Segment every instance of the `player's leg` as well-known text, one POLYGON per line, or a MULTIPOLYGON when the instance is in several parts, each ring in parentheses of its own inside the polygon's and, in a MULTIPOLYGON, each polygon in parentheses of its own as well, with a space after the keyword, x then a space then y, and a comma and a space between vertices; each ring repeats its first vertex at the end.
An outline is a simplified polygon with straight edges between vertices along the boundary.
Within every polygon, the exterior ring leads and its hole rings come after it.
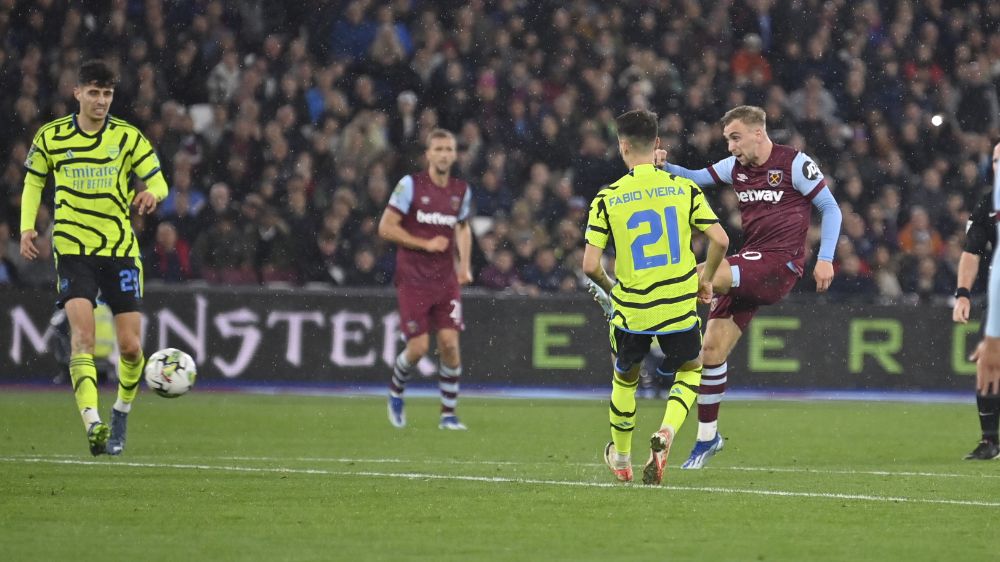
POLYGON ((982 439, 975 449, 965 456, 965 460, 990 460, 1000 458, 1000 440, 998 440, 998 426, 1000 426, 1000 395, 985 396, 977 393, 976 400, 982 434, 982 439))
MULTIPOLYGON (((701 468, 709 457, 722 448, 723 441, 717 430, 719 411, 726 389, 728 368, 727 361, 728 356, 742 335, 742 331, 732 317, 716 317, 708 320, 702 348, 702 370, 697 400, 698 404, 699 427, 695 445, 688 459, 681 467, 687 469, 701 468)), ((719 302, 730 301, 730 297, 722 297, 719 302)))
POLYGON ((117 398, 111 410, 111 436, 108 443, 107 452, 112 455, 120 455, 124 450, 127 432, 127 418, 137 393, 145 362, 145 358, 140 345, 141 313, 137 312, 127 312, 114 315, 116 333, 119 352, 117 398))
POLYGON ((622 331, 612 326, 610 336, 613 355, 612 390, 609 408, 609 416, 612 440, 605 448, 605 461, 619 481, 631 481, 633 477, 631 458, 632 435, 635 425, 636 403, 635 396, 639 381, 642 360, 649 351, 651 336, 643 334, 634 334, 622 331))
POLYGON ((674 381, 670 389, 663 419, 660 428, 651 438, 651 453, 643 472, 643 483, 648 484, 661 484, 672 442, 697 398, 702 369, 699 357, 702 339, 701 340, 700 324, 688 331, 659 337, 660 348, 664 351, 664 357, 657 370, 658 376, 668 376, 674 373, 674 381))
POLYGON ((460 289, 456 284, 441 291, 437 300, 430 310, 430 325, 437 335, 437 348, 440 356, 439 379, 439 389, 441 397, 441 415, 439 429, 460 430, 468 429, 458 419, 456 409, 459 391, 459 382, 462 371, 459 343, 459 335, 464 326, 460 293, 460 289))
POLYGON ((102 421, 99 415, 98 402, 97 372, 93 357, 96 333, 94 311, 98 290, 97 269, 92 259, 81 256, 63 256, 57 258, 58 295, 57 304, 65 309, 70 333, 70 349, 69 370, 77 406, 87 432, 90 451, 94 455, 104 454, 110 430, 102 421))
POLYGON ((145 362, 145 358, 141 346, 141 318, 140 307, 143 287, 141 262, 137 259, 114 259, 107 262, 106 273, 101 278, 101 290, 102 298, 107 301, 114 317, 115 331, 119 353, 117 398, 111 412, 111 436, 108 443, 108 453, 114 455, 121 454, 124 450, 127 431, 127 417, 137 393, 145 362))
POLYGON ((71 356, 69 362, 69 370, 77 406, 88 434, 91 453, 97 455, 104 453, 109 433, 109 427, 101 421, 98 405, 99 394, 97 383, 97 372, 93 357, 95 333, 94 305, 90 300, 83 298, 71 298, 64 305, 70 325, 71 356))
POLYGON ((413 287, 397 287, 401 329, 406 339, 406 345, 396 358, 390 382, 387 409, 389 421, 394 427, 404 427, 406 423, 403 395, 413 368, 429 350, 429 322, 428 317, 431 304, 423 292, 413 287))
POLYGON ((451 328, 438 330, 437 335, 437 345, 440 356, 439 381, 439 389, 441 397, 441 417, 439 425, 440 429, 463 430, 468 429, 460 422, 456 412, 459 390, 460 377, 462 372, 459 343, 459 332, 451 328))
POLYGON ((427 352, 429 348, 429 336, 426 332, 407 339, 405 347, 396 357, 390 382, 387 409, 390 422, 394 427, 405 427, 406 421, 403 396, 413 368, 427 352))

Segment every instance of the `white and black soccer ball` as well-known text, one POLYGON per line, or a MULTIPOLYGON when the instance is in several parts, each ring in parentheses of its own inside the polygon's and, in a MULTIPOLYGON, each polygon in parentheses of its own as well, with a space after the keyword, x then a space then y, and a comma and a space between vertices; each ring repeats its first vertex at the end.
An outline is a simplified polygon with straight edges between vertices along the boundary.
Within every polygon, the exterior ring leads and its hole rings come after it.
POLYGON ((194 360, 189 354, 174 348, 165 348, 154 353, 147 359, 144 374, 147 386, 161 396, 168 398, 176 398, 188 392, 194 385, 196 377, 196 366, 194 360))

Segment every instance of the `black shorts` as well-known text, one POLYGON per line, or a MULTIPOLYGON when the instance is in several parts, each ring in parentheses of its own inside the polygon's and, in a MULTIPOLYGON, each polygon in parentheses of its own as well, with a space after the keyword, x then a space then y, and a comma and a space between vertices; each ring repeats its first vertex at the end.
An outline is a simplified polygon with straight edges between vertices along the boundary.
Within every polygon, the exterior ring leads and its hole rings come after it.
MULTIPOLYGON (((700 322, 689 330, 655 336, 664 355, 663 359, 658 369, 661 374, 673 374, 683 363, 699 358, 702 342, 701 326, 700 322)), ((624 331, 612 326, 611 331, 611 341, 612 351, 616 357, 616 369, 622 372, 627 372, 636 364, 641 362, 649 352, 654 335, 633 333, 624 331)))
POLYGON ((60 309, 72 298, 86 298, 96 307, 98 298, 109 306, 113 314, 139 311, 142 299, 143 281, 143 270, 140 258, 121 258, 97 256, 61 255, 56 258, 58 296, 56 304, 60 309))

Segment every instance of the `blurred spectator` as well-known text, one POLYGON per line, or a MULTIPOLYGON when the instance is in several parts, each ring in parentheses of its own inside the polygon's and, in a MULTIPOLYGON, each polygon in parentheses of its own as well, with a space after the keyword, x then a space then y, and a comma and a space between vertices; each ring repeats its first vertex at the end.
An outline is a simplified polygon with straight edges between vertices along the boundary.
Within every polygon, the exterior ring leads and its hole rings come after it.
POLYGON ((157 225, 156 242, 152 254, 147 260, 150 279, 158 279, 170 283, 182 282, 191 278, 192 270, 190 260, 190 249, 188 243, 178 236, 178 231, 172 223, 165 221, 157 225))
MULTIPOLYGON (((539 2, 373 2, 362 0, 316 4, 311 11, 264 2, 174 4, 153 0, 137 3, 55 3, 24 17, 21 2, 0 3, 0 27, 8 32, 0 52, 0 101, 8 134, 0 138, 3 219, 18 221, 23 167, 33 131, 43 122, 70 113, 76 67, 93 45, 99 44, 122 72, 112 112, 140 124, 167 165, 172 194, 154 217, 137 217, 133 223, 141 248, 151 257, 161 220, 173 223, 180 240, 192 244, 191 271, 221 282, 220 270, 240 282, 258 282, 262 277, 342 283, 356 266, 386 271, 393 252, 371 235, 392 186, 410 169, 422 167, 424 135, 438 125, 452 129, 459 141, 456 173, 473 183, 478 223, 494 230, 489 241, 476 247, 481 272, 499 257, 498 248, 512 248, 516 271, 536 268, 536 257, 549 249, 568 271, 561 288, 575 286, 571 223, 582 233, 590 203, 599 187, 625 174, 617 154, 613 116, 631 107, 650 107, 662 115, 661 137, 677 164, 700 167, 728 156, 717 122, 731 105, 750 102, 766 108, 771 137, 817 157, 848 218, 843 229, 862 271, 868 265, 883 297, 893 294, 893 272, 929 296, 929 256, 941 273, 949 269, 950 249, 988 176, 991 138, 1000 136, 996 53, 1000 40, 994 3, 825 2, 685 3, 681 19, 660 2, 619 5, 539 2), (224 224, 248 239, 220 248, 199 241, 230 237, 224 224), (289 274, 285 251, 270 252, 284 235, 295 241, 289 274)), ((728 189, 708 193, 736 251, 742 239, 736 194, 728 189)))

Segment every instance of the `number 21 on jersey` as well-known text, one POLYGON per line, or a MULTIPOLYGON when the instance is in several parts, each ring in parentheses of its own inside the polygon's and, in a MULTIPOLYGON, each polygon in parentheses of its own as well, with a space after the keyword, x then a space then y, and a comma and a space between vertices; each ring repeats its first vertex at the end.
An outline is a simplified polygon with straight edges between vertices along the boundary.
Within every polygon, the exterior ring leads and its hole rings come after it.
POLYGON ((636 271, 668 265, 668 260, 670 264, 676 264, 680 262, 681 251, 677 212, 675 207, 669 206, 664 209, 662 215, 653 209, 646 209, 633 213, 627 222, 627 226, 630 231, 638 229, 643 224, 649 224, 649 232, 636 237, 631 244, 631 251, 633 262, 633 267, 636 271), (666 242, 668 253, 653 253, 662 247, 661 240, 666 233, 666 242), (648 248, 652 255, 645 255, 648 248), (663 231, 666 224, 666 232, 663 231))

